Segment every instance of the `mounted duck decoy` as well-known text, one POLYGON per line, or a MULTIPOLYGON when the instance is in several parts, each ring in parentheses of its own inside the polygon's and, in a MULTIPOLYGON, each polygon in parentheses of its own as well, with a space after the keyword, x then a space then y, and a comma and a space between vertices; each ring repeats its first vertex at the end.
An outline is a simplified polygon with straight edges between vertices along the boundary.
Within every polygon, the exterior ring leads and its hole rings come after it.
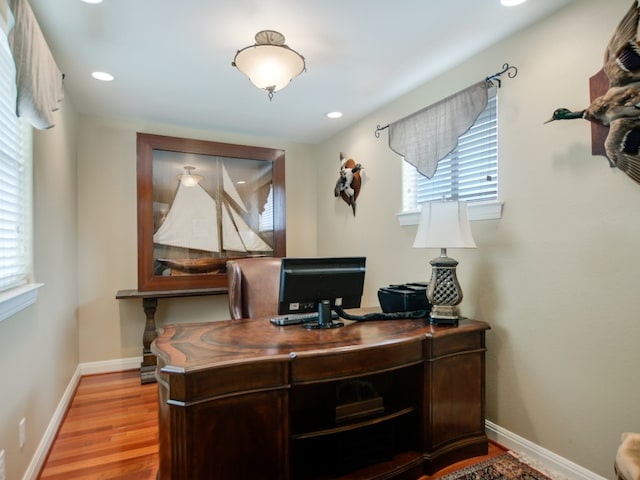
POLYGON ((638 30, 640 14, 640 0, 634 0, 633 4, 616 29, 605 51, 603 70, 609 80, 609 87, 605 94, 595 99, 588 108, 580 111, 574 111, 564 108, 555 109, 551 118, 546 123, 556 120, 560 120, 580 118, 601 124, 609 128, 604 147, 611 167, 616 167, 624 172, 636 182, 640 184, 640 47, 638 43, 638 30))

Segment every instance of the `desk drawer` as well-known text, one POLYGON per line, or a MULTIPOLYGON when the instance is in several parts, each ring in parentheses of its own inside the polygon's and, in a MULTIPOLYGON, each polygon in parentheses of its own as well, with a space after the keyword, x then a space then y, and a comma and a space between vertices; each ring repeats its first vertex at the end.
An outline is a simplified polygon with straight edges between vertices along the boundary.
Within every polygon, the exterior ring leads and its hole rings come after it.
POLYGON ((480 331, 471 331, 454 335, 441 336, 428 338, 425 343, 425 359, 432 359, 461 352, 465 352, 485 349, 485 333, 483 329, 480 331))
POLYGON ((160 379, 170 384, 170 400, 188 403, 232 394, 237 395, 249 391, 264 390, 282 388, 288 388, 288 370, 286 361, 265 361, 261 362, 236 364, 200 370, 187 375, 173 373, 167 368, 161 370, 160 379))
POLYGON ((357 376, 404 367, 422 362, 422 343, 419 338, 412 341, 375 346, 367 348, 341 349, 332 353, 318 355, 318 352, 302 352, 294 356, 291 363, 292 379, 293 384, 327 381, 357 376))

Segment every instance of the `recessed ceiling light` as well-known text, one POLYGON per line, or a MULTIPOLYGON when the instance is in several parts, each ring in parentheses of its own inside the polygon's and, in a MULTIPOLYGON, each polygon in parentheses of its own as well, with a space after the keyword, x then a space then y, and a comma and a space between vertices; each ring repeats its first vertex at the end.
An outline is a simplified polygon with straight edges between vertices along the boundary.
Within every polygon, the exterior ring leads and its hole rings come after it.
POLYGON ((97 4, 102 3, 103 0, 82 0, 83 2, 91 4, 97 4))
POLYGON ((340 118, 343 116, 342 112, 332 111, 334 112, 329 112, 325 114, 327 118, 334 119, 340 118))
POLYGON ((515 6, 523 3, 527 0, 501 0, 501 4, 504 6, 515 6))
POLYGON ((105 72, 101 72, 97 71, 92 73, 92 77, 98 80, 105 81, 111 81, 115 78, 112 75, 105 72))

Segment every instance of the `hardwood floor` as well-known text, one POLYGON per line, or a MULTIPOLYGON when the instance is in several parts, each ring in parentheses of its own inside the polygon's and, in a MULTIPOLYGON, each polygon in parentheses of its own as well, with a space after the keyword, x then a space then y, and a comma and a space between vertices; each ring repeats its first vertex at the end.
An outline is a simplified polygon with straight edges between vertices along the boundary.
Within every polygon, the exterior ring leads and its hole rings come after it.
POLYGON ((69 410, 59 431, 39 478, 52 480, 115 479, 155 480, 158 462, 157 388, 155 384, 140 385, 139 370, 82 377, 69 410))
MULTIPOLYGON (((52 447, 39 478, 50 480, 89 480, 122 479, 151 480, 155 479, 158 463, 157 388, 155 384, 140 385, 139 370, 82 377, 69 409, 52 447)), ((474 458, 452 465, 431 476, 424 476, 419 480, 434 480, 457 469, 502 453, 506 450, 496 444, 490 443, 488 455, 474 458)))

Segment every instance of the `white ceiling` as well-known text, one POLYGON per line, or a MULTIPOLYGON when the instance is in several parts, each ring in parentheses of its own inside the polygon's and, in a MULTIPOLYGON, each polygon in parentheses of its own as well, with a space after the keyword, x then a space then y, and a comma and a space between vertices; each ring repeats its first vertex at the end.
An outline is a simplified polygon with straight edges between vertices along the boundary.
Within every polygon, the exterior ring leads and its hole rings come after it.
MULTIPOLYGON (((88 4, 78 0, 29 0, 60 68, 64 72, 67 95, 79 113, 164 123, 202 129, 278 138, 305 143, 319 143, 385 104, 512 33, 576 0, 530 0, 521 6, 506 8, 497 0, 207 0, 106 0, 101 4, 88 4), (268 28, 285 34, 287 44, 306 58, 307 70, 271 100, 230 64, 237 50, 253 43, 255 33, 268 28), (89 74, 96 69, 114 74, 115 81, 106 83, 93 80, 89 74), (335 110, 344 112, 343 119, 329 120, 323 114, 335 110)), ((498 65, 487 65, 487 75, 499 70, 502 63, 515 61, 506 57, 498 65)))

